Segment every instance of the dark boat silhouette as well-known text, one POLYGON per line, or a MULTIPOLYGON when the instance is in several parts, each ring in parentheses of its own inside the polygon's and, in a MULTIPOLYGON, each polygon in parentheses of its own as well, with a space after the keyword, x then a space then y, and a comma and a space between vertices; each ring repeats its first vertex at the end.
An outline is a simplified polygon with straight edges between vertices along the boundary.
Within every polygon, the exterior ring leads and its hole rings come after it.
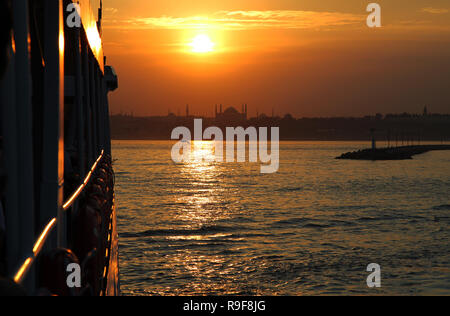
POLYGON ((112 67, 106 65, 101 39, 102 5, 100 0, 99 8, 92 8, 89 0, 70 1, 24 0, 0 0, 2 25, 0 29, 0 69, 1 73, 0 92, 1 99, 0 134, 2 140, 0 145, 2 180, 0 200, 0 295, 119 295, 118 252, 114 190, 114 172, 112 166, 108 100, 107 93, 117 88, 117 77, 112 67), (66 9, 74 3, 79 3, 80 27, 70 27, 66 22, 71 11, 66 9), (67 279, 75 266, 81 267, 81 283, 70 286, 67 279))

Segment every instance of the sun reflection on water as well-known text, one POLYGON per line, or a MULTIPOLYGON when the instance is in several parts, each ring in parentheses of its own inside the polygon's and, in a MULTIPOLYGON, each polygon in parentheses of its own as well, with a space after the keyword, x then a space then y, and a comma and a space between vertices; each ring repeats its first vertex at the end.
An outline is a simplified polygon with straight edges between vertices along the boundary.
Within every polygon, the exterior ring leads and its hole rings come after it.
MULTIPOLYGON (((215 162, 214 141, 192 141, 191 146, 191 154, 190 159, 180 166, 180 173, 189 184, 189 188, 184 194, 180 194, 177 199, 180 205, 184 205, 176 214, 176 219, 184 222, 186 229, 199 231, 197 233, 187 236, 170 236, 171 240, 181 241, 186 243, 193 242, 200 246, 217 242, 231 238, 231 234, 227 232, 222 232, 210 229, 217 227, 217 221, 229 219, 224 189, 220 184, 222 172, 220 163, 215 162)), ((198 255, 197 253, 183 249, 170 256, 171 269, 176 269, 186 271, 192 279, 191 286, 195 287, 198 292, 207 291, 212 291, 211 284, 194 281, 204 276, 209 279, 213 280, 218 277, 217 270, 211 267, 221 267, 222 273, 230 272, 225 268, 227 260, 225 256, 218 255, 214 257, 198 255)), ((224 286, 221 291, 233 292, 230 285, 224 286)), ((214 290, 218 290, 216 284, 214 290)))
POLYGON ((185 206, 178 214, 177 218, 181 220, 186 221, 191 228, 200 228, 204 225, 212 224, 215 221, 227 218, 225 214, 224 209, 220 206, 223 202, 223 193, 221 188, 217 184, 222 180, 220 179, 221 173, 219 164, 215 161, 214 142, 208 141, 193 141, 191 144, 191 157, 181 167, 180 171, 186 181, 190 182, 190 190, 178 197, 178 202, 185 206))

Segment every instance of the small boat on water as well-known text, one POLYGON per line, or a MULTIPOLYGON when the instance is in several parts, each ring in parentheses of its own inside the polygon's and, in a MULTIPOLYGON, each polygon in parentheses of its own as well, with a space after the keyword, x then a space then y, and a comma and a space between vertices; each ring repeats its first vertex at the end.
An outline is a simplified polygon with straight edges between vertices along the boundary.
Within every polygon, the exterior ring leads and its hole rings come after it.
POLYGON ((112 67, 107 65, 102 46, 102 1, 82 0, 0 0, 0 106, 0 295, 108 296, 120 294, 114 184, 114 175, 111 152, 108 93, 118 87, 117 75, 112 67), (80 24, 67 22, 73 18, 75 22, 79 18, 80 24))

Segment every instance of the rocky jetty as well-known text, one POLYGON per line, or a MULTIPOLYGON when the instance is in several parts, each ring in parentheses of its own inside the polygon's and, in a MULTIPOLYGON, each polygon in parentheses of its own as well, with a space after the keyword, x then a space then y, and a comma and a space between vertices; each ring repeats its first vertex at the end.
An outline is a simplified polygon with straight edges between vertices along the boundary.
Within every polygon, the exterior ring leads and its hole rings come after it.
POLYGON ((335 159, 367 160, 401 160, 412 159, 413 156, 435 150, 450 150, 450 145, 417 145, 415 146, 407 146, 387 148, 367 149, 351 152, 345 153, 335 159))

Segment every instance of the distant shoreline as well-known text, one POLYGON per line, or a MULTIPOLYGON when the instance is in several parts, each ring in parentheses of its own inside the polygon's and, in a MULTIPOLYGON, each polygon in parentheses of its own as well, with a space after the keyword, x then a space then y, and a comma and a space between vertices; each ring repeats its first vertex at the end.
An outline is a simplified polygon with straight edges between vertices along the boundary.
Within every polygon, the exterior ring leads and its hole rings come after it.
MULTIPOLYGON (((280 139, 281 142, 365 142, 370 143, 370 139, 280 139)), ((175 141, 173 142, 179 141, 175 139, 166 138, 112 138, 111 141, 175 141)), ((443 141, 439 139, 425 139, 420 142, 424 144, 429 143, 433 143, 446 144, 450 143, 450 140, 443 141)), ((383 144, 387 142, 384 140, 379 140, 378 143, 383 144)), ((401 147, 401 143, 399 143, 398 146, 401 147)), ((204 141, 209 141, 208 139, 204 141)), ((392 140, 391 143, 392 146, 392 140)))
MULTIPOLYGON (((279 127, 279 139, 285 141, 370 141, 373 135, 378 142, 385 142, 395 146, 417 144, 427 141, 434 141, 438 142, 450 140, 450 115, 431 115, 427 114, 421 115, 380 115, 357 118, 329 118, 307 119, 296 119, 288 115, 282 118, 278 117, 269 117, 261 115, 257 118, 246 119, 246 115, 231 109, 226 111, 215 118, 204 118, 202 128, 217 127, 221 129, 224 134, 227 127, 236 127, 240 126, 244 128, 279 127)), ((194 130, 194 117, 190 116, 185 117, 170 115, 166 117, 149 117, 145 118, 122 115, 111 116, 111 138, 117 140, 171 140, 172 131, 178 127, 187 127, 193 136, 194 130)))

